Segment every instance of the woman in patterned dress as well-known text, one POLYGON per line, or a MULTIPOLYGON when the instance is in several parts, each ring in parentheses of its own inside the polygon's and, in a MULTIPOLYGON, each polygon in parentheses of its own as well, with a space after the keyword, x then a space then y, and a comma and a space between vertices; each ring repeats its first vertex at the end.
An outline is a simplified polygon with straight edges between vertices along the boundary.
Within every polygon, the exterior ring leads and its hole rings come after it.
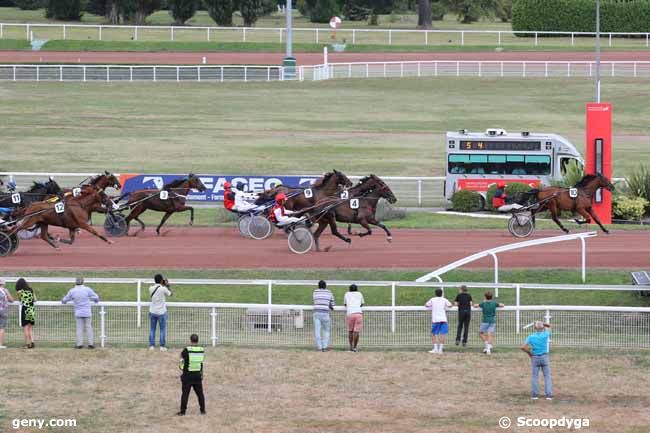
POLYGON ((16 288, 17 294, 21 303, 20 316, 23 329, 25 343, 24 348, 30 349, 34 348, 33 333, 33 327, 35 323, 35 309, 34 305, 35 299, 34 291, 28 284, 24 278, 19 278, 16 283, 16 288))

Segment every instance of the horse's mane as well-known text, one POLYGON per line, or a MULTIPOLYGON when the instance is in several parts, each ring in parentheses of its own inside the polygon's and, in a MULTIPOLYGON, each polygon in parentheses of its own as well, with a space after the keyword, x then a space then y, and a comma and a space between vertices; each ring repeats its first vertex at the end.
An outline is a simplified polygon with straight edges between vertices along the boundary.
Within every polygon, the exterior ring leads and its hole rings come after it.
POLYGON ((88 182, 89 184, 94 186, 100 179, 103 175, 104 174, 99 174, 90 178, 88 182))
POLYGON ((41 182, 35 181, 34 182, 33 180, 32 185, 27 192, 34 192, 36 189, 45 187, 45 184, 41 182))
POLYGON ((177 179, 163 186, 164 189, 171 188, 180 187, 186 180, 187 182, 187 178, 179 178, 181 179, 177 179))
POLYGON ((327 172, 329 173, 325 173, 321 179, 319 179, 312 184, 312 187, 320 187, 324 185, 335 173, 333 172, 327 172))
POLYGON ((591 174, 587 174, 579 181, 574 185, 575 188, 579 188, 586 187, 590 182, 598 177, 598 175, 591 174))
POLYGON ((357 185, 360 185, 369 180, 372 176, 373 175, 369 175, 367 176, 366 176, 362 178, 358 181, 357 185))

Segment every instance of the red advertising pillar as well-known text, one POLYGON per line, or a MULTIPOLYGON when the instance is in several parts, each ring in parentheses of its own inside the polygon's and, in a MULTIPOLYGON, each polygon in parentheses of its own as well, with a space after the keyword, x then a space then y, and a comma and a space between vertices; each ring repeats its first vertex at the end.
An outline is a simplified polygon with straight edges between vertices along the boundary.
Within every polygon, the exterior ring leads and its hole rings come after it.
MULTIPOLYGON (((585 160, 586 164, 585 169, 586 174, 593 174, 600 173, 611 180, 612 172, 612 105, 608 103, 586 103, 586 151, 585 160)), ((611 224, 611 217, 612 199, 610 191, 601 188, 597 192, 594 198, 594 211, 603 224, 611 224)))

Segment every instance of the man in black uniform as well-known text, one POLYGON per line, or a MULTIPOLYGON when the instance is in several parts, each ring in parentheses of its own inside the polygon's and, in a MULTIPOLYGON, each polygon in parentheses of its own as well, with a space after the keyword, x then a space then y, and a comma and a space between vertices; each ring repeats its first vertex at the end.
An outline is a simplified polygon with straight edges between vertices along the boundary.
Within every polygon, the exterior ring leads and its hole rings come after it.
POLYGON ((461 332, 462 330, 462 342, 463 346, 466 346, 468 337, 468 333, 471 317, 472 299, 471 295, 467 291, 467 287, 463 284, 460 288, 460 292, 455 299, 454 303, 458 308, 458 322, 457 333, 455 342, 458 346, 461 341, 461 332))
POLYGON ((202 381, 204 354, 204 348, 198 345, 198 335, 192 334, 190 338, 191 344, 182 351, 179 368, 183 371, 181 378, 182 385, 181 408, 177 415, 185 415, 190 391, 193 388, 198 398, 201 414, 205 415, 205 405, 202 381))

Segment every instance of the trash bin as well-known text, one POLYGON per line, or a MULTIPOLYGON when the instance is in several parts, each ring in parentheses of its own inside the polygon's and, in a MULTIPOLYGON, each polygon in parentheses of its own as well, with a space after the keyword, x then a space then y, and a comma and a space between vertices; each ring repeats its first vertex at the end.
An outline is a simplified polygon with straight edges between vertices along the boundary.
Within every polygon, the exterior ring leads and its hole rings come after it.
POLYGON ((285 57, 283 60, 284 74, 284 78, 285 80, 290 79, 296 79, 296 65, 297 63, 296 58, 292 57, 285 57))

